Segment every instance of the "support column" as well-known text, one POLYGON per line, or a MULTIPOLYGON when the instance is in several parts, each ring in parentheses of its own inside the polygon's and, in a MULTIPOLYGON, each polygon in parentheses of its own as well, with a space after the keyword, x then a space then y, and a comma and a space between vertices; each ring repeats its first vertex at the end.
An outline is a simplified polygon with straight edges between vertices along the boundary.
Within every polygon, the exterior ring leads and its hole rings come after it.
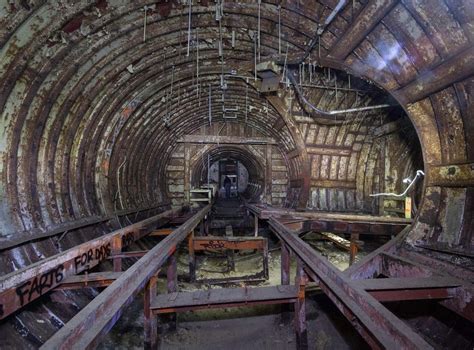
MULTIPOLYGON (((118 236, 114 238, 112 242, 112 247, 111 254, 114 255, 121 254, 122 250, 122 237, 118 236)), ((121 272, 122 270, 122 258, 118 257, 114 258, 113 259, 113 271, 116 272, 121 272)))
POLYGON ((188 246, 189 258, 188 256, 189 262, 189 276, 190 282, 194 282, 196 279, 196 267, 195 254, 193 241, 194 237, 194 230, 189 234, 188 239, 188 246))
POLYGON ((150 280, 146 284, 144 292, 144 349, 157 349, 158 345, 157 316, 151 311, 151 304, 153 299, 157 294, 157 276, 152 276, 150 280))
MULTIPOLYGON (((177 255, 176 251, 168 258, 167 277, 167 289, 168 293, 173 293, 177 291, 177 255)), ((175 330, 177 325, 177 317, 176 313, 169 313, 170 326, 170 330, 175 330)))
POLYGON ((350 258, 349 265, 351 265, 354 263, 356 255, 357 255, 358 249, 357 241, 359 240, 359 234, 351 234, 350 241, 350 258))
POLYGON ((295 282, 296 286, 298 286, 298 297, 295 303, 295 326, 297 345, 297 349, 308 349, 307 329, 306 320, 305 297, 305 288, 307 281, 307 277, 304 271, 304 266, 301 260, 297 257, 297 268, 295 282))
POLYGON ((172 293, 177 291, 177 263, 176 252, 175 252, 168 258, 167 277, 167 287, 168 293, 172 293))
POLYGON ((285 243, 281 241, 281 284, 284 285, 289 285, 290 283, 290 253, 285 243))

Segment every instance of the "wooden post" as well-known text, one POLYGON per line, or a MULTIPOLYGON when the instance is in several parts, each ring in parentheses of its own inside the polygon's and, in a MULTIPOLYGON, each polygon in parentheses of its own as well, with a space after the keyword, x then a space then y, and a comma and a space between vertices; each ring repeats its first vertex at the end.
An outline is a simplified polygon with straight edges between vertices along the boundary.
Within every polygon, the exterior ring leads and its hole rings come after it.
POLYGON ((254 214, 254 236, 257 237, 258 235, 258 231, 259 227, 258 229, 259 222, 258 215, 256 214, 254 214))
MULTIPOLYGON (((121 236, 117 236, 113 238, 112 245, 112 255, 120 254, 122 250, 122 238, 121 236)), ((121 272, 122 270, 122 258, 118 257, 114 258, 113 259, 113 271, 116 272, 121 272)))
MULTIPOLYGON (((168 293, 172 293, 177 292, 177 253, 175 252, 168 258, 167 277, 167 289, 168 293)), ((170 326, 170 330, 175 330, 177 326, 177 317, 176 313, 170 313, 169 316, 170 326)))
POLYGON ((357 240, 359 240, 359 234, 351 234, 350 245, 350 258, 349 265, 352 265, 354 262, 358 251, 357 240))
POLYGON ((196 267, 195 254, 193 241, 194 239, 194 231, 193 231, 189 234, 188 238, 188 242, 189 260, 189 276, 190 282, 194 282, 196 279, 196 267))
POLYGON ((263 251, 263 264, 264 276, 267 280, 269 277, 269 266, 268 261, 269 255, 268 244, 268 240, 265 238, 264 246, 263 251))
POLYGON ((304 271, 304 266, 301 260, 297 257, 297 268, 295 282, 296 286, 298 286, 298 297, 295 303, 295 326, 297 345, 297 349, 308 349, 307 329, 306 320, 305 297, 305 286, 307 282, 307 277, 304 271))
POLYGON ((152 313, 151 307, 152 299, 156 296, 157 292, 157 277, 153 276, 147 283, 145 288, 144 295, 144 349, 156 349, 158 346, 157 317, 158 316, 152 313))
POLYGON ((175 252, 168 258, 167 277, 167 287, 168 293, 176 292, 177 290, 177 263, 176 252, 175 252))
POLYGON ((290 253, 285 243, 281 242, 281 284, 284 285, 289 285, 290 281, 290 253))

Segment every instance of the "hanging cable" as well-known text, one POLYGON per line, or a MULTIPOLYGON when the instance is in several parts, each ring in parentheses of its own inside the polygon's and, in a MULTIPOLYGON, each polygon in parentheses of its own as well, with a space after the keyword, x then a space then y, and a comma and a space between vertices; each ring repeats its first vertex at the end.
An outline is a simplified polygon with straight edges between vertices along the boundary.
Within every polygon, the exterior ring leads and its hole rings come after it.
POLYGON ((189 5, 188 12, 188 34, 187 53, 187 57, 189 57, 190 53, 191 35, 191 28, 192 10, 192 0, 188 0, 188 7, 189 5))
MULTIPOLYGON (((338 114, 351 113, 369 110, 379 109, 393 107, 392 105, 388 104, 383 104, 371 106, 351 108, 342 110, 326 111, 319 109, 309 102, 303 94, 296 80, 292 74, 287 70, 286 71, 287 81, 291 82, 299 99, 313 111, 316 112, 322 116, 333 116, 338 114)), ((306 111, 310 114, 312 113, 306 111)))
POLYGON ((261 0, 258 0, 258 21, 257 36, 258 60, 260 63, 261 56, 260 52, 261 48, 261 0))
POLYGON ((278 5, 278 50, 280 56, 281 54, 281 5, 278 5))
POLYGON ((408 187, 406 188, 404 192, 400 194, 390 193, 380 193, 370 194, 371 197, 384 196, 400 197, 404 197, 412 186, 414 185, 418 178, 425 175, 425 173, 421 170, 417 170, 416 173, 415 178, 412 180, 408 178, 403 179, 403 183, 409 183, 408 187))
POLYGON ((208 116, 209 122, 209 126, 211 126, 212 122, 212 106, 211 89, 211 84, 209 84, 209 104, 208 116))
POLYGON ((146 35, 147 19, 147 15, 148 7, 146 6, 144 6, 144 17, 143 34, 143 42, 146 42, 146 35))

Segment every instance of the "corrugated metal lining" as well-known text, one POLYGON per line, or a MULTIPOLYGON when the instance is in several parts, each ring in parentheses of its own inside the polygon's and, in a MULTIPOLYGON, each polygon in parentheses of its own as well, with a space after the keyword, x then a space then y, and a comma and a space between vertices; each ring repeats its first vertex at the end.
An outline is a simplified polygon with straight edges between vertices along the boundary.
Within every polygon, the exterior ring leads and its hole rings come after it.
MULTIPOLYGON (((0 5, 0 155, 0 236, 11 239, 20 234, 34 238, 36 230, 45 231, 56 225, 91 217, 111 215, 122 206, 116 200, 119 187, 123 205, 127 209, 150 207, 168 199, 166 183, 162 181, 179 136, 196 132, 208 123, 207 91, 210 83, 212 90, 213 122, 222 122, 220 85, 221 73, 251 74, 254 56, 253 36, 257 29, 257 4, 253 1, 225 1, 222 29, 224 51, 223 66, 218 51, 219 24, 214 17, 214 4, 203 0, 193 5, 191 49, 187 57, 188 7, 181 1, 102 1, 95 2, 11 1, 1 0, 0 5), (147 13, 146 40, 143 40, 144 5, 152 8, 147 13), (196 42, 199 42, 199 80, 196 73, 196 42), (232 30, 236 38, 235 48, 231 47, 232 30)), ((427 177, 419 215, 408 238, 409 243, 423 242, 471 254, 474 246, 474 181, 473 62, 473 8, 468 0, 404 0, 391 2, 369 1, 350 2, 328 26, 308 59, 315 64, 344 71, 371 81, 395 96, 412 121, 420 140, 427 177)), ((377 157, 371 155, 370 128, 345 125, 326 126, 299 118, 297 109, 288 110, 296 102, 289 89, 267 99, 243 80, 227 79, 226 104, 239 107, 238 119, 243 121, 246 105, 257 107, 248 116, 247 125, 261 135, 276 138, 289 175, 288 200, 295 204, 308 202, 311 190, 318 190, 317 209, 368 209, 363 199, 377 183, 376 174, 367 182, 361 175, 360 164, 376 169, 377 157), (358 160, 344 154, 345 148, 360 148, 357 152, 365 157, 358 160), (341 154, 327 154, 326 145, 338 146, 341 154)), ((288 44, 288 62, 293 62, 303 55, 320 22, 332 11, 338 1, 282 1, 282 55, 278 55, 278 6, 280 1, 262 1, 261 57, 282 61, 288 44)), ((57 251, 53 241, 49 239, 2 253, 6 271, 23 266, 57 251)), ((117 226, 117 221, 73 231, 66 239, 67 245, 73 245, 117 226)), ((320 90, 311 97, 321 107, 331 109, 354 97, 349 92, 337 100, 331 92, 320 90)), ((34 324, 25 311, 20 318, 4 327, 14 327, 20 335, 24 323, 34 324)), ((20 338, 15 345, 40 344, 44 339, 20 338)), ((444 257, 452 264, 460 262, 444 257)), ((53 295, 61 299, 62 292, 53 295)))

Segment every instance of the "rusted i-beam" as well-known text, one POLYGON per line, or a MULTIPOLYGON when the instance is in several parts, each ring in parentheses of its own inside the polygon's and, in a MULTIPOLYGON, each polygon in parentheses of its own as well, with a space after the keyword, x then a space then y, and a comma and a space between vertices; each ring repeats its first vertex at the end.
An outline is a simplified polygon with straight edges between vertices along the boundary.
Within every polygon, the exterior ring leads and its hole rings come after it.
POLYGON ((307 273, 312 279, 319 282, 320 287, 351 322, 355 325, 357 330, 373 348, 388 348, 433 349, 430 345, 420 336, 388 310, 368 293, 359 287, 355 286, 351 281, 295 234, 274 218, 270 218, 269 222, 271 228, 303 262, 307 273))
POLYGON ((0 319, 4 318, 59 285, 68 277, 89 269, 95 266, 112 254, 114 241, 119 243, 120 247, 124 247, 141 238, 151 231, 159 221, 178 212, 178 210, 168 210, 160 214, 76 246, 70 249, 6 275, 0 278, 0 319))
POLYGON ((132 302, 135 295, 141 291, 167 260, 175 251, 177 247, 209 212, 211 206, 207 205, 189 219, 182 225, 153 248, 137 262, 126 271, 97 297, 83 309, 40 348, 43 349, 75 349, 94 348, 101 336, 107 333, 121 315, 124 308, 132 302))

